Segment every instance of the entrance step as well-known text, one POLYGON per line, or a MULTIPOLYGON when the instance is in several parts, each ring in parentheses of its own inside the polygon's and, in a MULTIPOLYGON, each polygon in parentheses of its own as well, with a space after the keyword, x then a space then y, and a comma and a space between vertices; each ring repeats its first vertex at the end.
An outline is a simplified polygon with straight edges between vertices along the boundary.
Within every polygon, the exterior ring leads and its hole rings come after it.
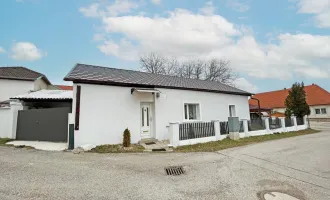
POLYGON ((150 139, 146 140, 142 140, 138 143, 145 148, 145 151, 154 152, 165 152, 172 151, 172 148, 169 148, 168 143, 169 145, 169 141, 160 141, 153 139, 149 140, 150 139))
POLYGON ((141 139, 139 142, 139 144, 143 145, 141 144, 145 143, 154 143, 158 142, 158 140, 154 138, 148 138, 146 139, 141 139))

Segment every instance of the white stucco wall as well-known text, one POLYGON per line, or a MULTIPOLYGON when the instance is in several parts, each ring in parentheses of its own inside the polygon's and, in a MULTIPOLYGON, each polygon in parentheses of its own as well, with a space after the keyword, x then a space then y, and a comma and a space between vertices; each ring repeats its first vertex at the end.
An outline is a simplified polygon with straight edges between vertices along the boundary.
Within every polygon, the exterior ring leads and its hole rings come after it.
POLYGON ((310 113, 309 118, 330 118, 330 105, 319 105, 317 106, 310 106, 311 114, 310 113), (321 108, 326 108, 327 114, 316 114, 315 109, 323 109, 321 108))
MULTIPOLYGON (((330 118, 330 105, 319 105, 315 106, 310 106, 310 108, 311 114, 307 117, 312 118, 330 118), (326 108, 327 112, 327 114, 317 114, 315 113, 315 109, 320 109, 322 108, 326 108)), ((275 108, 274 107, 273 112, 276 112, 285 113, 286 108, 275 108)))
POLYGON ((9 107, 7 108, 0 108, 0 138, 10 138, 12 133, 11 129, 12 127, 12 122, 11 124, 12 118, 12 113, 10 108, 9 107))
POLYGON ((283 108, 274 108, 272 111, 274 112, 285 113, 285 110, 287 109, 283 108))
MULTIPOLYGON (((79 131, 75 131, 75 147, 85 144, 93 144, 97 145, 106 144, 115 144, 122 143, 122 135, 125 128, 129 128, 131 132, 131 139, 132 143, 137 143, 140 139, 140 129, 141 125, 140 106, 142 102, 154 102, 153 131, 153 137, 159 140, 169 139, 167 127, 169 122, 174 121, 183 121, 184 113, 183 108, 184 102, 200 103, 202 121, 209 121, 217 119, 223 121, 227 121, 229 114, 229 105, 236 105, 236 115, 242 119, 249 119, 249 114, 248 97, 244 96, 216 93, 202 92, 183 90, 159 89, 162 92, 160 98, 156 98, 150 93, 135 93, 131 95, 131 87, 123 87, 87 84, 79 84, 81 87, 80 112, 80 126, 79 131)), ((76 88, 77 84, 74 84, 73 114, 75 114, 76 98, 76 88)))
POLYGON ((32 81, 11 80, 4 79, 0 79, 0 101, 3 101, 8 100, 12 97, 29 92, 30 90, 34 90, 34 82, 32 81))
POLYGON ((208 122, 212 120, 228 121, 229 113, 229 105, 235 105, 236 111, 236 115, 241 119, 250 119, 249 111, 248 98, 247 96, 232 95, 228 94, 217 93, 203 92, 186 90, 158 89, 161 93, 160 98, 156 99, 155 103, 156 123, 156 129, 157 139, 164 140, 169 139, 167 126, 169 125, 169 122, 180 122, 184 121, 184 103, 200 103, 201 121, 206 121, 208 122))
POLYGON ((36 79, 38 80, 34 81, 34 91, 38 91, 44 89, 48 89, 48 84, 42 79, 36 79))

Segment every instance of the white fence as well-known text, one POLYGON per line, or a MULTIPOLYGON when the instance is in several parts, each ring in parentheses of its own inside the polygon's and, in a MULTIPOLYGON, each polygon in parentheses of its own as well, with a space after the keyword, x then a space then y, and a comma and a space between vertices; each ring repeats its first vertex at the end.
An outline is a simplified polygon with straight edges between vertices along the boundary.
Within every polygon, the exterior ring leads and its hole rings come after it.
MULTIPOLYGON (((213 134, 212 136, 197 138, 192 137, 189 139, 182 139, 182 134, 180 128, 181 127, 179 122, 170 123, 169 131, 170 139, 170 145, 174 147, 208 142, 222 140, 228 137, 228 134, 224 135, 221 135, 220 130, 220 122, 216 120, 212 121, 214 128, 208 129, 209 133, 207 134, 213 134)), ((253 136, 258 136, 277 133, 289 132, 303 130, 308 128, 307 115, 303 119, 303 125, 297 125, 297 119, 293 115, 292 119, 292 123, 290 126, 286 126, 285 118, 283 117, 279 118, 280 122, 278 120, 278 126, 270 128, 269 118, 264 118, 263 121, 265 129, 261 130, 249 131, 249 127, 248 120, 243 119, 243 130, 245 131, 239 133, 239 137, 242 138, 253 136)), ((196 128, 200 128, 198 124, 196 128)), ((193 128, 196 125, 192 125, 193 128)), ((184 133, 187 134, 189 133, 184 133)))

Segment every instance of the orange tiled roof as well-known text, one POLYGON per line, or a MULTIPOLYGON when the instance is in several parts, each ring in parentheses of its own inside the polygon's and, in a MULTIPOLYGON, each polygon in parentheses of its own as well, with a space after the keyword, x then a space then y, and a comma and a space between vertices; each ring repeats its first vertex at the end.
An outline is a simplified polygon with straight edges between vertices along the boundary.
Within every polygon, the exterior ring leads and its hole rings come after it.
MULTIPOLYGON (((289 89, 284 89, 282 90, 274 91, 256 94, 252 97, 259 99, 260 101, 260 106, 262 107, 279 108, 285 108, 285 100, 288 94, 289 89)), ((306 98, 307 104, 311 106, 312 105, 326 105, 330 104, 330 93, 319 86, 315 84, 312 85, 306 86, 305 85, 306 98)), ((257 101, 255 100, 250 99, 249 104, 253 105, 257 105, 257 101)))
POLYGON ((57 85, 55 86, 63 90, 73 90, 73 86, 61 85, 57 85))

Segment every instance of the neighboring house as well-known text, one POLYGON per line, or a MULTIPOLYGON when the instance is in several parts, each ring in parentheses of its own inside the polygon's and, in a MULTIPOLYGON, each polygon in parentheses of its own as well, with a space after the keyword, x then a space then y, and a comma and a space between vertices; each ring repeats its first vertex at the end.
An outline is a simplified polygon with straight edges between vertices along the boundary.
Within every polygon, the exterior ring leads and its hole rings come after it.
POLYGON ((24 67, 0 67, 0 106, 9 106, 9 99, 14 96, 27 93, 33 91, 37 91, 43 89, 47 89, 52 86, 50 82, 46 76, 42 74, 26 68, 24 67))
POLYGON ((71 91, 73 90, 73 86, 63 85, 53 85, 56 87, 61 90, 70 90, 68 91, 72 90, 71 91))
POLYGON ((249 119, 249 109, 248 98, 251 94, 242 90, 217 82, 183 78, 171 76, 154 74, 129 70, 117 69, 81 64, 77 64, 63 80, 73 81, 73 112, 75 124, 75 147, 85 144, 93 144, 97 145, 106 144, 115 144, 122 143, 123 133, 126 128, 130 129, 132 143, 136 143, 143 139, 154 138, 160 140, 165 140, 169 139, 168 130, 170 122, 189 122, 218 120, 223 121, 227 121, 229 116, 236 116, 242 119, 249 119))
MULTIPOLYGON (((321 119, 330 118, 330 93, 319 86, 315 84, 303 87, 306 93, 306 99, 307 103, 310 107, 311 113, 309 116, 310 119, 321 119)), ((285 116, 284 114, 286 109, 285 100, 287 97, 290 89, 284 89, 282 90, 274 91, 256 94, 252 97, 259 99, 261 107, 268 107, 272 109, 272 116, 285 116)), ((257 105, 257 101, 250 99, 249 102, 250 105, 257 105)))
POLYGON ((250 118, 253 119, 257 119, 261 117, 267 117, 271 116, 271 110, 272 110, 271 108, 263 107, 260 106, 260 109, 258 105, 249 105, 250 113, 250 118))

